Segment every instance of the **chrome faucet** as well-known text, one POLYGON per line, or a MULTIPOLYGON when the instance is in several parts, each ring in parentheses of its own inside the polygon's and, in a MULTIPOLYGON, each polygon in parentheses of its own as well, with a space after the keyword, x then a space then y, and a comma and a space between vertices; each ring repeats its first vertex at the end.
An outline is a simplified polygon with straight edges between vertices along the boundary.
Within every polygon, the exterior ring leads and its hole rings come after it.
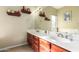
POLYGON ((61 37, 63 38, 64 37, 63 34, 60 33, 56 36, 61 37))
POLYGON ((66 35, 65 38, 71 40, 69 41, 73 41, 72 36, 73 35, 66 35))

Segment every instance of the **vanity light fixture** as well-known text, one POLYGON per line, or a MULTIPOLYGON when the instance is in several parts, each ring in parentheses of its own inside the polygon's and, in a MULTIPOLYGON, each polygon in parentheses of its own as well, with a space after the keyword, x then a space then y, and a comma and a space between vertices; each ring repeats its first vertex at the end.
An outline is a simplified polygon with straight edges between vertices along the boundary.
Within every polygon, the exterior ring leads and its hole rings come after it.
POLYGON ((44 20, 49 21, 51 20, 47 17, 45 12, 41 11, 40 10, 39 15, 40 17, 44 17, 44 20))
POLYGON ((10 10, 9 10, 8 9, 7 14, 13 16, 19 16, 17 17, 21 16, 21 14, 18 9, 18 11, 10 10))
POLYGON ((44 17, 46 16, 45 13, 46 12, 40 11, 39 14, 39 16, 44 17))
POLYGON ((45 17, 46 22, 47 21, 49 21, 51 20, 47 17, 45 17))
POLYGON ((22 13, 31 14, 31 12, 30 8, 25 8, 25 6, 23 6, 23 8, 21 10, 22 13))

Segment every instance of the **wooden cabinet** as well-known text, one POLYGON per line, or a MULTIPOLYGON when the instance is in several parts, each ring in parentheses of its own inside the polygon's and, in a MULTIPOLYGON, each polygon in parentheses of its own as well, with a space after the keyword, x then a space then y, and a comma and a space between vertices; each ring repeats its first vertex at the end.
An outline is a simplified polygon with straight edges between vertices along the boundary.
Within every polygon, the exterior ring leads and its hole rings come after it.
POLYGON ((39 38, 36 36, 34 36, 33 41, 32 47, 35 52, 38 52, 39 50, 39 38))
POLYGON ((27 41, 28 43, 36 53, 37 52, 39 51, 39 38, 38 37, 33 35, 29 33, 27 33, 27 41))
POLYGON ((33 43, 32 48, 35 52, 39 52, 39 48, 38 45, 34 44, 33 43))
POLYGON ((34 44, 39 45, 39 37, 35 36, 34 37, 34 44))
POLYGON ((47 41, 36 36, 29 33, 27 33, 27 41, 28 43, 32 48, 35 52, 49 52, 50 50, 50 43, 47 41))
POLYGON ((39 39, 39 51, 42 52, 50 52, 50 44, 47 40, 41 39, 39 39))
POLYGON ((67 50, 56 45, 51 43, 51 50, 50 48, 51 52, 71 52, 67 50))
POLYGON ((33 43, 33 35, 29 33, 27 33, 27 41, 29 45, 32 45, 33 43))
POLYGON ((71 52, 59 46, 47 41, 48 40, 42 39, 36 36, 29 33, 27 33, 27 40, 28 44, 32 47, 35 52, 71 52))

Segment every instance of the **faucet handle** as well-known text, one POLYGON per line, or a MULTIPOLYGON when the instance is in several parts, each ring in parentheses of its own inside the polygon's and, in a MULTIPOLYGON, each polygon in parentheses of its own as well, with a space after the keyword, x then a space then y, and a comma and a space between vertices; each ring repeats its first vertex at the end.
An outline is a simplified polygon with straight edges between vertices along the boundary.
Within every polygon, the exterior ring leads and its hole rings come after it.
POLYGON ((65 38, 71 40, 69 41, 73 41, 72 35, 70 34, 68 35, 66 35, 65 38))

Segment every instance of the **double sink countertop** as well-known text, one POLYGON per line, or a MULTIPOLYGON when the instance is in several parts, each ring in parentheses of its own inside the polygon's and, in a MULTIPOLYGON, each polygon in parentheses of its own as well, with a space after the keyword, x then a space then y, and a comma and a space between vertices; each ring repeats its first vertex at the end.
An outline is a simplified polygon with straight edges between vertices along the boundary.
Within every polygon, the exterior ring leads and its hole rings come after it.
MULTIPOLYGON (((59 46, 72 52, 78 52, 79 50, 79 41, 75 41, 74 43, 74 41, 70 42, 69 41, 67 42, 63 42, 64 39, 62 38, 60 38, 53 34, 54 35, 50 34, 52 35, 46 34, 42 32, 36 31, 38 30, 30 29, 32 30, 28 30, 27 32, 38 37, 48 41, 59 46)), ((65 38, 65 40, 66 40, 66 39, 65 38)))

